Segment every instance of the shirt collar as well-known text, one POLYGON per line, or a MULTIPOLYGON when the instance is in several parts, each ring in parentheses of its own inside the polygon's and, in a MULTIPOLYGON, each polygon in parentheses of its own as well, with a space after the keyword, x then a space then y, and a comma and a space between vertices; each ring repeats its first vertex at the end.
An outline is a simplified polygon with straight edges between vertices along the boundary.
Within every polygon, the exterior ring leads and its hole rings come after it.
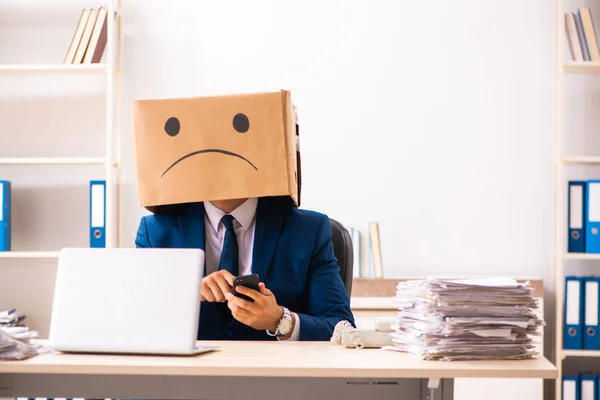
MULTIPOLYGON (((255 218, 258 200, 257 198, 250 198, 230 213, 241 226, 244 230, 248 230, 255 218)), ((205 212, 215 232, 219 232, 219 226, 221 219, 226 213, 212 205, 209 201, 204 202, 205 212)))

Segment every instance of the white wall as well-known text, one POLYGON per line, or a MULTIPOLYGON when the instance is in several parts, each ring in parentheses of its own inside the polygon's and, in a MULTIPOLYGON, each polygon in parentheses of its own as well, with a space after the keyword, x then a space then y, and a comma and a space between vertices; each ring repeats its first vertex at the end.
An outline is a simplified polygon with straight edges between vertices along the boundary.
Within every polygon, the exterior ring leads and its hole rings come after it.
MULTIPOLYGON (((552 2, 542 0, 522 1, 435 0, 429 1, 354 0, 254 1, 125 0, 123 152, 123 234, 121 245, 132 246, 142 210, 138 205, 130 132, 131 101, 137 97, 182 96, 289 89, 300 114, 303 165, 303 207, 322 211, 350 226, 365 228, 369 220, 380 221, 385 275, 473 275, 504 274, 550 278, 552 230, 552 2)), ((98 155, 104 126, 103 77, 78 77, 73 81, 63 77, 0 78, 0 155, 98 155)), ((0 176, 16 180, 22 227, 15 227, 17 247, 30 248, 30 237, 37 237, 35 246, 87 245, 87 181, 103 171, 95 168, 79 169, 0 166, 0 176), (57 228, 66 220, 66 230, 57 228)), ((98 2, 62 0, 60 8, 42 1, 0 2, 0 40, 0 62, 62 62, 81 8, 98 2), (41 20, 46 25, 43 31, 36 26, 41 20)), ((0 260, 0 308, 15 305, 28 312, 32 326, 45 332, 47 327, 54 261, 0 260)))
MULTIPOLYGON (((327 213, 349 225, 364 227, 372 219, 380 222, 385 272, 388 276, 420 274, 486 274, 493 273, 548 276, 551 249, 552 39, 552 5, 545 1, 459 2, 319 1, 290 2, 272 1, 195 2, 127 1, 126 56, 125 121, 129 121, 131 98, 290 89, 299 112, 303 163, 303 206, 327 213)), ((128 135, 123 159, 125 175, 123 245, 132 245, 140 215, 128 135)))

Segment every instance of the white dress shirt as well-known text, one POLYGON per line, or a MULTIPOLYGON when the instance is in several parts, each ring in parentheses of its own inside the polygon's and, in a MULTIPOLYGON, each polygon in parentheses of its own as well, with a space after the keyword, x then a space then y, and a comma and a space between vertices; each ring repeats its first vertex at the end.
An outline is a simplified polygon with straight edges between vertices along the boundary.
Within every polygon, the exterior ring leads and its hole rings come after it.
MULTIPOLYGON (((229 214, 234 217, 233 226, 237 237, 239 260, 239 275, 247 275, 252 273, 252 260, 256 219, 256 211, 258 202, 258 198, 250 198, 229 214)), ((209 201, 204 202, 205 212, 205 243, 206 273, 208 275, 218 270, 219 263, 226 229, 221 219, 226 213, 212 205, 209 201)), ((294 329, 289 340, 298 340, 300 331, 300 321, 297 315, 290 311, 295 320, 294 329)))

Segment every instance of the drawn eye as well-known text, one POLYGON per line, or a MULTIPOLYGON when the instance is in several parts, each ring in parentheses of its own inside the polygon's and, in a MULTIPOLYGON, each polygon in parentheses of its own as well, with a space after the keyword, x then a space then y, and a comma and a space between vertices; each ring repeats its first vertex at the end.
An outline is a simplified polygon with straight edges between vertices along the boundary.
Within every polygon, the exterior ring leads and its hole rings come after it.
POLYGON ((243 113, 239 113, 234 116, 233 121, 233 126, 236 131, 240 133, 244 133, 248 131, 249 129, 249 121, 248 117, 244 114, 243 113))
POLYGON ((180 124, 179 120, 175 117, 171 117, 166 121, 164 129, 167 134, 172 137, 177 135, 180 131, 180 124))

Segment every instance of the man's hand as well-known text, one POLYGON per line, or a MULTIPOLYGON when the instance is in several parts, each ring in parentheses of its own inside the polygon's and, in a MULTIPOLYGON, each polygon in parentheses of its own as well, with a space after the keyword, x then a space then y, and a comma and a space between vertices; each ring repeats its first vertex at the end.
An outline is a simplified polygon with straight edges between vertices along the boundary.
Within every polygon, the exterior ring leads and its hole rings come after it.
POLYGON ((278 324, 283 315, 283 308, 277 304, 275 297, 271 291, 265 287, 264 282, 259 284, 260 293, 247 287, 237 286, 236 291, 249 297, 255 300, 253 302, 234 296, 231 292, 225 295, 228 302, 228 307, 231 309, 233 317, 237 320, 257 330, 269 330, 273 333, 277 328, 278 324))
POLYGON ((218 302, 222 302, 226 301, 226 294, 231 294, 232 290, 234 276, 229 272, 225 270, 219 270, 208 275, 201 280, 201 301, 218 302))

